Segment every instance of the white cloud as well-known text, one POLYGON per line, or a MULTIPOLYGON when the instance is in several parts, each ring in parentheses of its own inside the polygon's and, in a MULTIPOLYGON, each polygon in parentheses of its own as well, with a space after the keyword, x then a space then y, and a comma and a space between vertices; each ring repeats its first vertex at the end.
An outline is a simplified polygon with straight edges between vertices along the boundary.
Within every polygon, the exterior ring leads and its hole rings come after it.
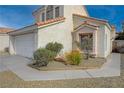
POLYGON ((3 23, 0 23, 0 27, 8 27, 8 25, 3 23))

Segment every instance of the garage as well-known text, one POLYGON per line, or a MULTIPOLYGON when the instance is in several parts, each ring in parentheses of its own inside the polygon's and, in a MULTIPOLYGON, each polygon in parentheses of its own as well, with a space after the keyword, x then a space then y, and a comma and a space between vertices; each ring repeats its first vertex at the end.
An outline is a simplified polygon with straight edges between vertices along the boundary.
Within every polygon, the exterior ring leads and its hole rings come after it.
POLYGON ((14 44, 15 48, 15 54, 27 57, 32 57, 33 55, 33 53, 35 49, 35 34, 33 33, 29 33, 31 34, 27 34, 15 36, 15 46, 14 44))

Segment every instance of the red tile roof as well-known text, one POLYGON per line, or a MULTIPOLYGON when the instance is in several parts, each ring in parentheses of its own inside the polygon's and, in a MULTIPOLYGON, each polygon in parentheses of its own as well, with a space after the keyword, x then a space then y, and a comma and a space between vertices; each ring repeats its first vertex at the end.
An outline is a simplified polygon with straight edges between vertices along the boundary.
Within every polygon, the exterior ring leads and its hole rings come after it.
POLYGON ((42 26, 45 25, 56 22, 60 21, 65 19, 65 17, 57 17, 59 18, 51 19, 43 22, 39 22, 35 24, 38 26, 42 26))
POLYGON ((13 30, 13 29, 8 28, 0 27, 0 33, 7 33, 13 30))

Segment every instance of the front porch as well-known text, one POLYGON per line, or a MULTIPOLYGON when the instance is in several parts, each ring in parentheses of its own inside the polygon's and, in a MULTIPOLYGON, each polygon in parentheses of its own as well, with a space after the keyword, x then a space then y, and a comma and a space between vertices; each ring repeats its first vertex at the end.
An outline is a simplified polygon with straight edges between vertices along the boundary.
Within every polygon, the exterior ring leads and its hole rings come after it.
POLYGON ((75 50, 79 50, 84 53, 87 53, 88 50, 90 54, 96 57, 97 57, 97 50, 98 52, 97 45, 97 36, 98 26, 89 24, 87 21, 84 21, 82 24, 77 27, 76 27, 72 33, 72 41, 73 39, 72 43, 73 41, 72 45, 72 49, 75 50), (83 48, 82 50, 77 46, 76 42, 80 43, 80 44, 82 47, 83 48), (88 46, 88 49, 84 48, 83 47, 84 46, 88 45, 86 46, 88 46), (87 40, 90 42, 85 41, 87 40))

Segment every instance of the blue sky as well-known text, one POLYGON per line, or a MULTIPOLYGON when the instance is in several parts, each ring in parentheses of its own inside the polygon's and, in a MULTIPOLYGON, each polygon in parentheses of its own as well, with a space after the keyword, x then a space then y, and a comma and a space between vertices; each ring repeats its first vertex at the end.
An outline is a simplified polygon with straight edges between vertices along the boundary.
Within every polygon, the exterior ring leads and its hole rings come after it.
MULTIPOLYGON (((34 19, 32 15, 32 12, 38 8, 41 6, 32 5, 31 7, 30 5, 24 6, 25 5, 17 6, 11 6, 13 5, 5 6, 1 5, 0 8, 0 27, 9 27, 17 29, 25 26, 34 23, 34 19)), ((90 16, 93 17, 104 19, 108 20, 110 23, 116 26, 117 31, 121 31, 121 22, 124 21, 124 6, 100 6, 102 5, 98 6, 92 5, 90 6, 86 6, 86 8, 90 16)))
POLYGON ((122 30, 121 25, 121 24, 124 20, 124 6, 116 6, 118 5, 113 6, 107 5, 103 6, 99 5, 100 6, 86 6, 86 8, 90 16, 94 17, 108 20, 110 24, 112 24, 116 26, 116 30, 119 31, 121 31, 122 30))
POLYGON ((41 6, 28 5, 26 6, 22 5, 18 6, 20 5, 14 5, 4 6, 0 5, 0 28, 1 26, 8 27, 15 28, 15 29, 23 27, 27 25, 29 25, 33 23, 34 23, 34 19, 32 15, 32 12, 41 6))

